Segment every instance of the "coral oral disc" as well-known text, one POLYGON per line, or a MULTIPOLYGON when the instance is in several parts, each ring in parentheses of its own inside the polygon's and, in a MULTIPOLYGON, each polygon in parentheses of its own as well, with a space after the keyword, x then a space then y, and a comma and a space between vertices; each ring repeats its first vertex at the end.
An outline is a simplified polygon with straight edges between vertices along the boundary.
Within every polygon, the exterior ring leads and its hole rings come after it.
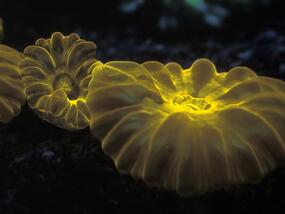
POLYGON ((54 78, 53 83, 53 89, 56 90, 63 89, 65 92, 67 96, 70 100, 75 100, 79 97, 80 93, 80 89, 78 85, 69 74, 63 73, 61 73, 54 78))
POLYGON ((271 78, 258 76, 251 70, 245 67, 237 67, 227 72, 217 73, 215 65, 208 59, 199 59, 188 69, 184 69, 176 63, 170 63, 166 65, 152 61, 140 65, 133 62, 111 62, 94 68, 87 101, 91 117, 90 127, 93 134, 102 140, 103 151, 113 159, 119 171, 144 180, 148 185, 163 187, 177 192, 183 196, 188 196, 257 180, 277 167, 285 164, 285 82, 271 78))

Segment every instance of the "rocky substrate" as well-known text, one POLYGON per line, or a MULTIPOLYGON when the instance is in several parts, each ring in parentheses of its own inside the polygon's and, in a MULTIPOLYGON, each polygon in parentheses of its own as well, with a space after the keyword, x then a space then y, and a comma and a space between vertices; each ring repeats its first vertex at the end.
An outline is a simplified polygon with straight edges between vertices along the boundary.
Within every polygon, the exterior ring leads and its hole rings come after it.
MULTIPOLYGON (((92 137, 88 129, 75 132, 71 132, 60 129, 43 121, 25 105, 20 115, 10 123, 0 126, 0 212, 9 214, 16 213, 26 214, 31 213, 45 214, 62 213, 76 214, 103 213, 110 211, 114 213, 120 213, 127 211, 134 213, 154 213, 158 214, 175 213, 189 213, 202 214, 220 212, 235 214, 240 213, 276 213, 284 208, 285 180, 285 169, 280 169, 275 171, 258 183, 245 185, 227 190, 218 191, 200 196, 184 199, 171 192, 147 187, 143 182, 134 180, 130 176, 121 175, 117 172, 112 161, 101 150, 99 141, 92 137)), ((239 65, 249 66, 259 74, 273 77, 285 80, 285 36, 284 32, 272 29, 266 29, 254 36, 240 35, 232 41, 224 41, 214 37, 206 39, 192 39, 180 41, 167 41, 151 37, 137 38, 136 33, 131 31, 120 36, 110 32, 101 32, 91 33, 77 28, 76 32, 82 37, 96 42, 98 46, 98 58, 104 62, 111 60, 133 60, 139 62, 150 60, 158 60, 164 63, 172 61, 178 62, 185 67, 190 66, 193 61, 200 57, 207 57, 213 60, 217 66, 219 71, 224 71, 239 65)), ((16 43, 16 48, 22 49, 22 46, 16 43)), ((26 41, 21 45, 30 43, 26 41)))

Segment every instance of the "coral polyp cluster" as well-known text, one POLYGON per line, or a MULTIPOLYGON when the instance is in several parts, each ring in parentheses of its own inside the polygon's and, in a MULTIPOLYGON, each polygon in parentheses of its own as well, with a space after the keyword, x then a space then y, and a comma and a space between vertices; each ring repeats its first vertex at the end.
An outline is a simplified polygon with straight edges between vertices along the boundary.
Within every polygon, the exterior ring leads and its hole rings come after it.
POLYGON ((153 61, 140 64, 132 62, 114 62, 98 65, 94 68, 87 99, 87 103, 91 114, 91 130, 93 134, 101 139, 104 152, 113 159, 119 171, 144 180, 147 184, 173 190, 184 196, 196 194, 259 179, 272 170, 284 163, 285 151, 285 82, 271 78, 258 76, 251 70, 245 67, 236 67, 227 72, 218 73, 215 66, 209 59, 199 59, 188 69, 184 69, 176 63, 163 64, 153 61))
POLYGON ((24 91, 24 86, 21 79, 20 72, 18 65, 23 58, 22 54, 14 49, 4 45, 0 45, 0 123, 6 123, 11 121, 13 117, 17 116, 20 112, 21 106, 25 101, 26 97, 24 91))
POLYGON ((88 84, 91 78, 90 66, 96 61, 96 45, 92 42, 81 39, 78 35, 73 33, 68 36, 64 36, 57 32, 52 35, 50 39, 38 39, 34 45, 27 47, 24 51, 25 58, 21 64, 21 70, 28 102, 31 108, 36 110, 39 115, 45 120, 59 127, 70 130, 82 129, 89 125, 89 121, 90 117, 88 109, 86 105, 86 96, 88 92, 88 84))
POLYGON ((129 61, 112 61, 104 64, 96 59, 96 44, 83 40, 75 33, 65 36, 57 32, 48 39, 38 39, 35 44, 26 48, 23 55, 15 50, 0 44, 0 122, 8 122, 19 113, 21 106, 26 98, 29 105, 43 119, 59 127, 69 130, 78 130, 89 126, 93 135, 101 140, 103 151, 114 160, 116 166, 120 172, 141 179, 151 186, 157 186, 174 191, 183 196, 189 196, 258 180, 276 168, 285 165, 285 83, 280 80, 257 75, 248 67, 236 67, 227 72, 218 73, 214 63, 207 59, 199 59, 186 69, 173 62, 166 64, 154 61, 150 61, 140 64, 129 61))

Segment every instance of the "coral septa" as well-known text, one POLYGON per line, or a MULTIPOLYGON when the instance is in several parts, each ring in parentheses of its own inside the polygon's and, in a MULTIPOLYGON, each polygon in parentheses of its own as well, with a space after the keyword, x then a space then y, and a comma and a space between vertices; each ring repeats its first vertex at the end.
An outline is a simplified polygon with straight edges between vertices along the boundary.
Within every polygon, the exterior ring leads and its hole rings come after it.
POLYGON ((9 100, 4 98, 0 98, 0 110, 1 108, 0 117, 0 122, 3 123, 7 123, 11 121, 12 119, 11 115, 13 115, 17 116, 20 110, 20 108, 12 102, 9 100))
POLYGON ((68 50, 74 45, 81 41, 82 41, 78 35, 74 33, 72 33, 64 39, 66 39, 66 49, 68 50))
POLYGON ((141 65, 137 63, 129 61, 114 61, 106 63, 106 66, 109 67, 113 68, 114 70, 118 70, 132 77, 133 78, 140 80, 144 80, 153 81, 153 79, 150 73, 141 65))
POLYGON ((62 67, 62 65, 66 56, 65 55, 65 44, 64 37, 61 33, 57 32, 55 33, 53 33, 51 37, 51 48, 53 56, 55 59, 57 67, 62 67))
POLYGON ((39 81, 44 79, 48 76, 46 74, 40 67, 36 66, 29 66, 31 65, 28 66, 21 70, 21 73, 23 81, 26 85, 27 84, 29 83, 25 81, 26 76, 27 77, 32 77, 36 79, 35 81, 39 81))
POLYGON ((50 113, 55 117, 57 117, 61 115, 68 104, 68 99, 66 94, 64 90, 57 90, 49 96, 49 105, 45 108, 49 110, 49 114, 50 113))
POLYGON ((51 55, 45 48, 38 46, 33 45, 26 48, 25 47, 24 54, 27 56, 31 57, 31 59, 35 61, 41 65, 45 70, 45 72, 51 73, 51 74, 55 72, 55 68, 56 68, 55 62, 51 55))
POLYGON ((129 85, 123 84, 121 85, 117 85, 106 87, 93 91, 88 94, 87 100, 89 101, 88 106, 95 111, 101 112, 102 111, 110 110, 123 107, 129 105, 135 105, 139 103, 146 98, 150 98, 154 100, 159 103, 162 103, 161 97, 159 95, 142 85, 128 84, 129 85))
POLYGON ((16 50, 8 46, 0 44, 0 123, 7 123, 11 121, 13 117, 16 117, 19 113, 22 105, 25 101, 26 97, 24 91, 24 85, 21 79, 19 65, 20 61, 24 58, 22 54, 16 50))
POLYGON ((225 84, 228 86, 233 85, 235 83, 243 81, 247 79, 253 78, 258 76, 250 69, 251 68, 245 67, 240 66, 238 67, 232 68, 227 74, 225 78, 224 83, 225 84))
POLYGON ((194 62, 190 68, 191 77, 194 89, 194 96, 198 96, 199 95, 199 91, 213 79, 217 73, 216 67, 215 66, 210 60, 206 59, 199 59, 194 62))
POLYGON ((92 42, 85 41, 81 41, 76 44, 72 46, 71 47, 67 53, 67 59, 66 61, 68 70, 72 71, 76 71, 78 69, 78 65, 80 65, 85 62, 89 59, 95 59, 96 55, 96 45, 92 42))
POLYGON ((154 79, 158 82, 159 86, 166 90, 176 90, 176 88, 169 71, 164 65, 158 62, 154 61, 149 61, 142 64, 142 66, 143 66, 150 72, 154 79))
MULTIPOLYGON (((0 62, 4 62, 9 64, 12 65, 18 66, 18 64, 22 59, 22 55, 20 53, 18 54, 14 52, 10 51, 9 52, 4 50, 1 50, 1 44, 0 47, 0 62)), ((18 70, 18 69, 19 68, 15 69, 18 70)))
POLYGON ((37 39, 36 44, 26 48, 24 52, 25 58, 20 66, 28 102, 31 107, 45 120, 62 128, 70 130, 75 130, 84 128, 89 125, 89 111, 86 105, 86 98, 88 91, 88 87, 92 72, 91 68, 96 61, 95 55, 96 51, 96 46, 93 42, 89 42, 82 39, 76 34, 72 34, 65 36, 58 31, 52 34, 50 39, 37 39))

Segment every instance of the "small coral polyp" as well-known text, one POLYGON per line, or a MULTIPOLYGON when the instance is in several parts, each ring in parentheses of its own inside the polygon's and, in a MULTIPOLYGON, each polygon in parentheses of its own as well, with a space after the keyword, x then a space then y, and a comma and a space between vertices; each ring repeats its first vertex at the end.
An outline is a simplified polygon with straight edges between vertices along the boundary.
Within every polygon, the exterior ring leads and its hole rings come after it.
POLYGON ((22 54, 16 50, 5 45, 0 45, 0 123, 7 123, 11 121, 13 117, 17 116, 20 112, 21 106, 25 101, 26 97, 24 91, 24 86, 21 79, 20 70, 18 65, 23 58, 22 54))
POLYGON ((183 196, 188 196, 257 180, 277 167, 284 165, 285 149, 285 82, 275 79, 256 75, 251 69, 244 67, 236 67, 227 72, 218 73, 215 66, 209 59, 199 59, 188 69, 183 69, 178 63, 171 63, 164 65, 158 62, 147 62, 140 65, 133 62, 111 62, 94 66, 93 75, 90 85, 87 101, 91 116, 91 122, 90 127, 93 134, 101 139, 104 152, 113 159, 119 171, 144 180, 148 185, 163 187, 177 192, 183 196))
POLYGON ((25 86, 25 91, 27 96, 27 100, 31 108, 36 110, 39 115, 45 120, 59 127, 72 130, 82 129, 89 125, 90 116, 86 103, 86 98, 88 91, 88 85, 91 78, 91 73, 90 68, 92 64, 96 62, 96 45, 92 42, 81 39, 78 35, 73 33, 65 37, 61 33, 57 32, 52 35, 50 39, 38 39, 34 45, 28 47, 24 50, 25 58, 21 65, 21 72, 25 86))

